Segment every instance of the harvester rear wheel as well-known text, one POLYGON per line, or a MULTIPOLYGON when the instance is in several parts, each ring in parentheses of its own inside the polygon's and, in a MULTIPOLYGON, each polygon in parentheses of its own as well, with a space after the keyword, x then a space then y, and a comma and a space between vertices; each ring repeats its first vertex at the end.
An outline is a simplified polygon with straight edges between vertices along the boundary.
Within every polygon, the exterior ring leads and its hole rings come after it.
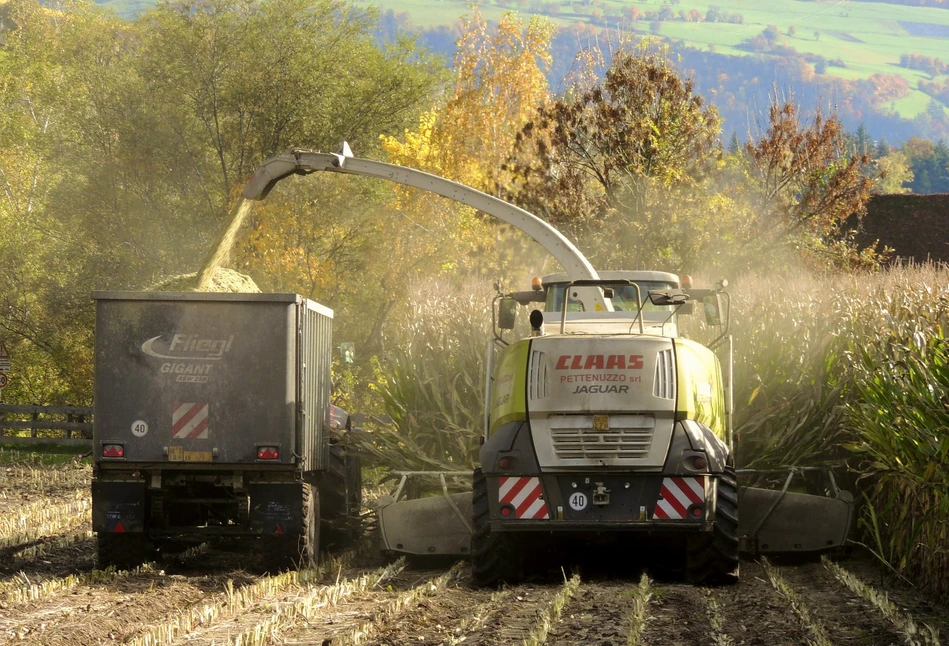
POLYGON ((474 470, 473 485, 473 534, 471 544, 473 583, 478 586, 487 586, 505 582, 514 584, 520 582, 524 576, 524 551, 514 534, 492 532, 490 526, 490 516, 487 481, 480 468, 474 470))
POLYGON ((154 546, 144 534, 132 533, 111 533, 99 532, 97 538, 98 568, 103 569, 112 566, 119 570, 126 570, 135 568, 150 560, 154 554, 154 546))
POLYGON ((738 510, 738 491, 736 475, 733 468, 727 467, 718 479, 716 509, 713 532, 691 539, 687 544, 686 577, 689 582, 703 584, 729 584, 738 582, 739 564, 738 510))

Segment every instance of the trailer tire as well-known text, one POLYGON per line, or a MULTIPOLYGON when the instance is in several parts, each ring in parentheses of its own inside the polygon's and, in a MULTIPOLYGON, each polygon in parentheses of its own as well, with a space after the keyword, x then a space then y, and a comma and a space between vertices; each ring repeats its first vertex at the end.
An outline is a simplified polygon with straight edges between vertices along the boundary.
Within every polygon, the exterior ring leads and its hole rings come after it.
POLYGON ((134 533, 113 533, 99 532, 97 536, 97 546, 98 566, 101 570, 110 567, 114 567, 118 570, 128 570, 133 569, 152 559, 155 551, 153 544, 144 534, 134 533))
POLYGON ((473 483, 473 534, 471 542, 472 568, 472 581, 477 586, 492 586, 503 582, 515 584, 524 579, 524 552, 522 546, 513 534, 505 532, 491 532, 487 479, 480 468, 474 470, 473 483))
POLYGON ((303 503, 304 515, 303 523, 304 527, 304 533, 301 547, 302 557, 301 566, 308 568, 316 568, 319 562, 320 539, 321 529, 320 506, 320 491, 317 486, 304 483, 303 488, 304 499, 303 503))
POLYGON ((361 460, 347 451, 342 444, 331 444, 329 448, 329 463, 321 478, 321 489, 323 496, 323 516, 321 520, 323 537, 327 545, 343 549, 353 544, 361 534, 361 489, 362 485, 361 460))
POLYGON ((276 573, 297 567, 302 568, 313 568, 317 566, 320 546, 320 499, 318 487, 309 483, 302 483, 302 504, 303 514, 301 535, 285 534, 264 536, 262 542, 262 558, 264 567, 268 572, 276 573))
POLYGON ((737 479, 734 468, 726 467, 724 472, 718 479, 716 510, 712 532, 698 537, 692 537, 687 543, 686 566, 686 578, 690 583, 719 585, 737 583, 739 572, 738 499, 737 479))

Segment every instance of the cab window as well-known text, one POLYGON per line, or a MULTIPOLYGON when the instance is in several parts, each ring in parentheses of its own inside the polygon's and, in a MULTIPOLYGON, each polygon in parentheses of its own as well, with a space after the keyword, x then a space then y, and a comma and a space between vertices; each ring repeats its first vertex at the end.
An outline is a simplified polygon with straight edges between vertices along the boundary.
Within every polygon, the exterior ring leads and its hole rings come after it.
MULTIPOLYGON (((617 285, 613 287, 614 291, 613 305, 615 311, 637 311, 637 295, 635 287, 628 285, 617 285)), ((648 291, 653 290, 663 290, 675 288, 671 283, 656 281, 635 281, 640 288, 644 305, 643 312, 660 311, 672 311, 675 306, 668 305, 658 306, 651 303, 648 299, 648 291)), ((566 288, 566 284, 561 283, 548 286, 545 310, 549 312, 561 312, 566 288)), ((583 311, 582 303, 571 298, 568 302, 567 312, 578 312, 583 311)))

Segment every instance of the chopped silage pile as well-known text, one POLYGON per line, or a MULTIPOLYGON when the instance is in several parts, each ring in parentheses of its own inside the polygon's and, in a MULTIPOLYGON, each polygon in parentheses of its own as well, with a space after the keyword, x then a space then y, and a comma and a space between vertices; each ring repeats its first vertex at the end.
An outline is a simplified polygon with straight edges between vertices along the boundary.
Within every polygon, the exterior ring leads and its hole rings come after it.
MULTIPOLYGON (((228 268, 217 267, 214 271, 208 284, 208 288, 200 291, 239 293, 258 293, 262 292, 251 277, 228 268)), ((150 287, 145 291, 175 291, 179 292, 198 291, 198 271, 187 274, 173 276, 150 287)))

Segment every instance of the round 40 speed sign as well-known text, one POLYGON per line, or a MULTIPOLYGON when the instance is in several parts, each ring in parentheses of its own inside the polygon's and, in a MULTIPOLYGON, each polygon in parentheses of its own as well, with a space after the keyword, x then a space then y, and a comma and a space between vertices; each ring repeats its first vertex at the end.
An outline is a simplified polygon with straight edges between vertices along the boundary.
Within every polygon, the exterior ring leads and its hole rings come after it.
POLYGON ((588 498, 586 494, 575 490, 569 497, 568 501, 571 508, 576 511, 581 511, 587 507, 588 503, 588 498))
POLYGON ((4 373, 0 373, 0 389, 4 388, 8 385, 9 381, 8 375, 4 373))

